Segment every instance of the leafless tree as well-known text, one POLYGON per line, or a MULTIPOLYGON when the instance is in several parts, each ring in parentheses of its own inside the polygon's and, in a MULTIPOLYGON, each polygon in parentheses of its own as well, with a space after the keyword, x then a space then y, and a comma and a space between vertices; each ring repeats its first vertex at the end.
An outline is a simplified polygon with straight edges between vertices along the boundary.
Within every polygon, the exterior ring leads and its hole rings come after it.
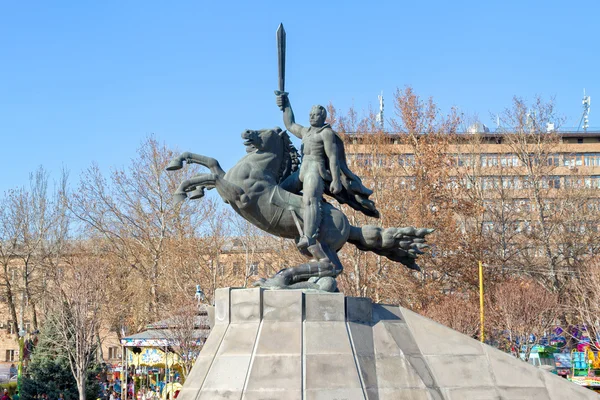
MULTIPOLYGON (((202 214, 202 205, 190 202, 176 203, 172 196, 180 181, 186 177, 179 174, 169 174, 164 170, 175 153, 161 145, 153 138, 149 138, 141 145, 137 157, 132 160, 129 168, 114 170, 107 181, 97 165, 92 166, 82 175, 79 186, 71 195, 70 210, 88 229, 88 237, 101 242, 107 255, 111 257, 121 270, 132 271, 136 275, 134 280, 141 283, 137 295, 147 293, 147 299, 139 302, 148 306, 136 312, 143 318, 153 319, 157 318, 162 296, 166 293, 165 271, 169 266, 166 261, 170 238, 179 236, 174 230, 186 230, 188 237, 197 235, 198 221, 202 214)), ((185 173, 194 174, 194 168, 188 168, 185 173)), ((130 279, 131 275, 127 274, 123 278, 130 279)))
POLYGON ((560 313, 560 309, 558 301, 558 295, 548 290, 532 279, 511 279, 496 285, 492 290, 490 303, 491 316, 494 320, 496 327, 505 333, 499 336, 505 340, 501 345, 505 350, 510 351, 518 357, 522 349, 525 356, 525 361, 529 359, 531 349, 545 334, 549 334, 551 329, 555 326, 560 313))
POLYGON ((433 302, 428 305, 424 311, 424 315, 434 320, 455 330, 472 337, 479 336, 480 328, 479 306, 476 296, 467 296, 456 293, 445 296, 438 302, 433 302))
POLYGON ((47 295, 51 306, 45 322, 54 328, 48 331, 53 333, 49 339, 62 353, 67 355, 70 367, 77 384, 80 400, 85 400, 86 380, 90 365, 96 361, 96 353, 100 344, 98 340, 102 319, 102 315, 107 305, 106 300, 106 278, 109 270, 105 259, 92 248, 79 245, 70 249, 70 254, 52 276, 52 286, 47 295))
POLYGON ((208 323, 207 317, 199 315, 199 306, 197 301, 191 295, 186 297, 181 294, 172 299, 168 310, 165 314, 164 327, 165 336, 170 344, 170 350, 178 356, 181 363, 183 378, 187 377, 201 348, 201 333, 206 331, 208 323))

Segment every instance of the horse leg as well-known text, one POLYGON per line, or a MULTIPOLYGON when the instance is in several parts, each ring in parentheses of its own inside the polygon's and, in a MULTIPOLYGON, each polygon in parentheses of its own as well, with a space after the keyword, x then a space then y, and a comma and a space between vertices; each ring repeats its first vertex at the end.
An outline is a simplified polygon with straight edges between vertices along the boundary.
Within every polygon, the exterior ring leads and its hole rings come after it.
POLYGON ((183 201, 188 197, 188 193, 191 192, 190 199, 196 199, 204 196, 204 188, 209 190, 216 188, 223 200, 229 204, 238 203, 243 209, 249 202, 249 197, 245 194, 244 190, 237 185, 216 174, 201 174, 182 182, 174 194, 176 201, 183 201))
MULTIPOLYGON (((192 192, 190 198, 195 199, 203 197, 204 193, 204 188, 206 188, 211 180, 213 174, 200 174, 182 182, 181 183, 173 195, 176 202, 180 202, 188 198, 188 193, 192 192)), ((213 189, 210 186, 209 189, 213 189)))
POLYGON ((225 175, 225 171, 221 167, 219 163, 216 159, 209 157, 189 152, 185 152, 172 159, 170 163, 166 169, 170 171, 182 169, 184 161, 188 163, 194 163, 199 164, 209 169, 212 173, 217 175, 221 177, 225 175))

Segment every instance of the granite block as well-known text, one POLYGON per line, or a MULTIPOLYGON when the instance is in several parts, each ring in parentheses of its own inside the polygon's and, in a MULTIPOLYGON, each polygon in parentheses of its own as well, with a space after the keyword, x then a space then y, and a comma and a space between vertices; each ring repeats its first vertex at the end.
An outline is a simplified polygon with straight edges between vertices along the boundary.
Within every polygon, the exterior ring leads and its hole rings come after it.
POLYGON ((244 323, 240 324, 230 324, 217 353, 217 357, 225 355, 250 355, 252 352, 256 341, 259 324, 257 323, 244 323))
POLYGON ((491 386, 490 387, 472 388, 457 388, 443 389, 443 393, 448 400, 504 400, 497 391, 495 387, 491 386))
POLYGON ((231 288, 220 288, 215 290, 215 325, 220 324, 230 324, 230 296, 231 288))
POLYGON ((305 321, 345 321, 345 296, 341 293, 305 293, 305 321))
POLYGON ((278 391, 263 390, 259 391, 245 391, 242 397, 242 400, 302 400, 302 392, 300 391, 284 390, 286 391, 278 391))
POLYGON ((305 382, 305 390, 321 389, 362 388, 354 358, 351 354, 346 355, 342 354, 337 354, 333 356, 329 354, 319 354, 311 355, 307 354, 305 357, 305 369, 306 373, 305 382))
POLYGON ((489 364, 486 356, 462 355, 442 355, 438 356, 423 356, 432 372, 436 383, 440 388, 461 387, 493 387, 494 383, 489 368, 489 364))
POLYGON ((401 309, 402 313, 412 334, 412 336, 421 353, 425 355, 484 355, 482 344, 478 341, 426 318, 406 309, 401 309))
POLYGON ((282 354, 281 355, 287 354, 292 355, 297 354, 301 354, 302 348, 302 323, 298 322, 287 322, 263 321, 256 349, 256 355, 282 354))
POLYGON ((372 304, 371 299, 367 298, 353 297, 346 297, 346 317, 347 321, 355 322, 360 323, 370 324, 372 320, 372 304))
POLYGON ((328 389, 324 390, 305 390, 305 400, 365 400, 365 395, 361 389, 328 389))
POLYGON ((290 390, 294 392, 302 390, 302 360, 300 355, 280 355, 258 356, 254 357, 245 390, 251 391, 270 390, 282 390, 280 391, 290 390))
POLYGON ((413 368, 411 364, 402 356, 384 356, 378 355, 376 358, 377 384, 379 388, 395 388, 406 389, 410 388, 427 389, 425 384, 419 375, 413 368))
POLYGON ((304 323, 304 347, 306 354, 334 354, 338 353, 347 354, 352 354, 352 350, 345 322, 307 322, 304 323))
POLYGON ((497 386, 512 387, 544 387, 545 383, 542 376, 546 372, 513 356, 485 345, 485 351, 489 360, 490 366, 497 386))
POLYGON ((241 394, 243 390, 246 377, 250 362, 251 355, 236 355, 234 356, 224 356, 216 357, 213 363, 202 387, 201 393, 208 391, 230 392, 239 393, 239 398, 241 398, 241 394))
POLYGON ((303 293, 300 291, 267 290, 263 292, 263 319, 266 321, 291 322, 302 322, 303 313, 303 293))
POLYGON ((263 290, 259 288, 255 288, 253 289, 238 289, 232 290, 230 295, 231 311, 231 323, 260 322, 262 315, 261 293, 263 290))

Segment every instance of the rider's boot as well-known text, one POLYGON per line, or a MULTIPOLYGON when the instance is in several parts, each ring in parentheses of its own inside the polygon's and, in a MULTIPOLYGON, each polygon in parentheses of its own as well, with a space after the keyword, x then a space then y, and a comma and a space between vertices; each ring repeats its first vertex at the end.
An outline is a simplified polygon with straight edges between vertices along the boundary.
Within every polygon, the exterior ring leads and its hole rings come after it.
POLYGON ((307 249, 316 243, 316 238, 318 234, 318 230, 321 220, 321 205, 319 201, 315 201, 308 205, 305 205, 304 210, 304 235, 301 236, 297 244, 298 249, 302 251, 307 249))
POLYGON ((306 235, 302 235, 298 241, 297 243, 297 247, 303 254, 310 255, 311 253, 307 250, 310 246, 314 245, 316 241, 313 237, 309 237, 306 235))

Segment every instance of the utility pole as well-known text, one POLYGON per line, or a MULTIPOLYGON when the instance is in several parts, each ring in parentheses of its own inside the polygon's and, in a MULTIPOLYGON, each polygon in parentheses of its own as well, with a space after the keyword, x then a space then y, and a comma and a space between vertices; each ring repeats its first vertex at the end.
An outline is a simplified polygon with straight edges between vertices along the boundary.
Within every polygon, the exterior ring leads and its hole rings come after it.
POLYGON ((481 261, 479 261, 479 281, 480 303, 480 340, 483 344, 484 340, 484 299, 483 276, 483 265, 481 261))

